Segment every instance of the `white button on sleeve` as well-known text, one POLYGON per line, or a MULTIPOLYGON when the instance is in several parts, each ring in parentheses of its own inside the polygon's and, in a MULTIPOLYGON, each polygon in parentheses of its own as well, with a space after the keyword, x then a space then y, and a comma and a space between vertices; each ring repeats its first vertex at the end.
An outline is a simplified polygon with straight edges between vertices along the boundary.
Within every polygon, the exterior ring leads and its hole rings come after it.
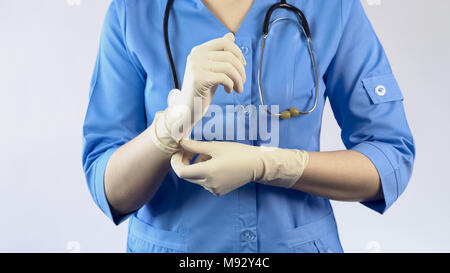
POLYGON ((386 88, 382 85, 380 85, 375 88, 375 92, 378 94, 376 95, 383 96, 386 94, 386 88))

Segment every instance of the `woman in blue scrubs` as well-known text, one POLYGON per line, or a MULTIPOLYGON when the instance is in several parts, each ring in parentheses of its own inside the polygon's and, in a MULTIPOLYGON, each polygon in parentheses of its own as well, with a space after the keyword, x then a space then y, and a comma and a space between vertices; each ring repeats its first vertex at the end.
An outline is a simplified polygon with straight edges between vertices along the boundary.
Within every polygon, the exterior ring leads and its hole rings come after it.
MULTIPOLYGON (((167 113, 169 92, 173 89, 172 71, 167 58, 163 32, 164 9, 167 1, 114 0, 106 15, 90 91, 89 103, 83 129, 83 166, 90 191, 95 202, 116 225, 129 218, 127 252, 343 252, 329 199, 358 202, 380 213, 384 213, 406 188, 412 172, 415 153, 414 141, 405 116, 403 97, 382 47, 359 1, 355 0, 292 0, 287 2, 303 11, 310 25, 319 76, 319 90, 317 108, 310 114, 279 121, 279 151, 307 154, 307 160, 289 187, 279 186, 232 173, 252 173, 260 158, 254 148, 264 144, 262 137, 239 139, 219 136, 202 131, 199 140, 216 140, 208 143, 198 140, 182 141, 169 152, 154 140, 158 113, 167 113), (204 175, 219 180, 226 192, 219 194, 204 186, 195 176, 185 177, 171 167, 171 158, 184 150, 201 157, 190 166, 213 161, 214 168, 196 168, 204 175), (335 117, 342 131, 341 135, 346 151, 320 152, 320 132, 322 115, 326 99, 330 102, 335 117), (209 151, 219 151, 225 161, 207 160, 211 157, 209 151)), ((279 0, 229 0, 225 1, 199 0, 174 1, 170 14, 169 35, 176 71, 185 72, 181 94, 186 94, 195 89, 194 83, 214 83, 204 89, 211 91, 210 104, 225 110, 228 105, 259 105, 258 70, 264 17, 269 7, 279 0), (212 58, 221 58, 222 65, 208 65, 208 69, 222 75, 222 80, 212 80, 212 74, 196 69, 212 58), (201 49, 203 53, 192 57, 194 48, 201 49)), ((306 43, 291 19, 272 24, 264 55, 263 81, 266 103, 285 109, 291 107, 308 108, 314 95, 315 85, 306 43)), ((278 171, 273 173, 278 178, 297 169, 283 167, 290 165, 289 156, 280 159, 278 171)), ((295 15, 284 10, 276 10, 271 17, 297 19, 295 15)), ((247 116, 242 125, 248 135, 250 130, 247 116)), ((223 114, 224 126, 230 123, 228 114, 223 114)))

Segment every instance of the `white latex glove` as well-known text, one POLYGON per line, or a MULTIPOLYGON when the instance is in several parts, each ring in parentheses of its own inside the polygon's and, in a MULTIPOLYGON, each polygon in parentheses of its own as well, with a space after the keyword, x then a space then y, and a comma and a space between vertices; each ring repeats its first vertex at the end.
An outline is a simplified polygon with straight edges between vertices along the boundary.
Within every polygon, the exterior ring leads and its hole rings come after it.
POLYGON ((226 92, 230 93, 234 90, 239 93, 243 93, 243 85, 246 79, 245 70, 246 61, 240 49, 234 42, 235 38, 232 33, 228 33, 224 37, 212 40, 193 48, 187 59, 186 67, 183 82, 182 91, 175 89, 170 92, 168 100, 168 108, 164 111, 159 113, 155 118, 152 138, 160 148, 170 153, 179 150, 179 141, 184 137, 189 135, 196 122, 200 120, 206 112, 210 104, 219 84, 223 85, 226 92), (200 106, 193 102, 201 102, 200 106))
POLYGON ((236 189, 252 181, 279 187, 290 188, 299 180, 309 160, 309 154, 305 151, 300 150, 260 147, 231 142, 218 142, 214 141, 208 142, 189 140, 191 139, 183 139, 180 143, 185 151, 180 151, 174 154, 171 159, 171 165, 175 172, 179 177, 202 186, 211 192, 216 195, 223 195, 236 189), (190 164, 192 156, 198 153, 201 158, 190 164))

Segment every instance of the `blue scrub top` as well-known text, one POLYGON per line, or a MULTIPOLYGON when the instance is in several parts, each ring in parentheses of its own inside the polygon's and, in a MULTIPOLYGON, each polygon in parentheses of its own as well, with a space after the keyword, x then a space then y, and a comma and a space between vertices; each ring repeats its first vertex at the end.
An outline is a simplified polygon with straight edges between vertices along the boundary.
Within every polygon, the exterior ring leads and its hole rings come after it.
MULTIPOLYGON (((167 108, 167 94, 174 87, 170 67, 164 46, 163 21, 166 0, 114 0, 107 12, 101 36, 99 51, 91 84, 89 102, 83 130, 83 165, 90 191, 95 202, 116 225, 130 218, 127 245, 127 252, 342 252, 332 207, 328 199, 304 192, 259 184, 252 182, 224 196, 216 197, 198 185, 179 179, 171 169, 153 199, 134 213, 124 216, 113 215, 104 192, 104 172, 108 160, 115 150, 138 135, 151 124, 156 112, 167 108)), ((367 156, 376 167, 381 179, 384 199, 362 204, 380 213, 384 213, 405 189, 411 176, 415 154, 414 142, 406 118, 403 103, 403 96, 393 75, 385 53, 359 1, 355 0, 292 0, 288 1, 304 12, 310 24, 313 43, 318 63, 320 86, 317 109, 311 114, 279 122, 280 136, 279 147, 315 151, 320 151, 321 122, 325 101, 329 100, 336 120, 342 130, 341 137, 347 149, 358 151, 367 156)), ((263 80, 266 103, 280 105, 280 109, 296 107, 302 110, 313 105, 314 79, 305 39, 293 21, 283 20, 272 24, 264 59, 263 80)), ((230 32, 204 5, 201 0, 174 1, 169 24, 169 35, 179 80, 182 81, 187 57, 193 47, 230 32)), ((257 0, 253 5, 236 34, 236 43, 241 49, 247 61, 246 72, 247 78, 243 94, 226 94, 220 86, 212 102, 217 105, 259 105, 257 77, 263 21, 267 9, 279 0, 257 0)), ((272 21, 278 18, 289 18, 297 20, 296 15, 283 10, 273 12, 272 21)), ((262 140, 238 140, 250 145, 260 145, 262 140)), ((202 135, 203 139, 211 139, 206 135, 202 135)))

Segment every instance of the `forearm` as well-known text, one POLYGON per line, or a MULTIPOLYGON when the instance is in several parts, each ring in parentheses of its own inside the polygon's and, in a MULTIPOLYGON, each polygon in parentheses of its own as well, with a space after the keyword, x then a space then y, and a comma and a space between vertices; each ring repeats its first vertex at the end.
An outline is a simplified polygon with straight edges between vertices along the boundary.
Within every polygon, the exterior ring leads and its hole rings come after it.
POLYGON ((309 152, 309 162, 304 171, 302 176, 292 188, 301 191, 307 192, 334 200, 345 201, 364 201, 377 200, 383 198, 379 175, 373 163, 364 155, 355 151, 350 150, 346 151, 322 152, 309 152))
POLYGON ((154 196, 170 167, 170 160, 171 154, 161 151, 153 142, 150 137, 150 127, 142 133, 115 151, 108 162, 105 173, 105 190, 108 201, 114 212, 119 215, 127 214, 139 208, 150 200, 154 196))

